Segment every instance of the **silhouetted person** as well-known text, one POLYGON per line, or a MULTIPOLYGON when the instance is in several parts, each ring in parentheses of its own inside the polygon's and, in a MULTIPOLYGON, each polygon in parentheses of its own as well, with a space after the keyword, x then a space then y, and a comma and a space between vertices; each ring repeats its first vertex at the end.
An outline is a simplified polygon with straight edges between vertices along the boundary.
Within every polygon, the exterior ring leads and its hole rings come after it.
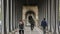
POLYGON ((43 28, 43 33, 46 34, 46 29, 47 23, 45 19, 46 18, 44 18, 41 23, 41 25, 43 28))
POLYGON ((24 24, 22 20, 20 20, 19 23, 19 34, 24 34, 24 24))
POLYGON ((35 23, 33 19, 32 18, 31 26, 31 30, 33 30, 34 29, 35 23))
POLYGON ((31 28, 32 31, 34 28, 35 23, 33 18, 31 17, 33 16, 29 16, 29 23, 32 25, 30 26, 31 28))

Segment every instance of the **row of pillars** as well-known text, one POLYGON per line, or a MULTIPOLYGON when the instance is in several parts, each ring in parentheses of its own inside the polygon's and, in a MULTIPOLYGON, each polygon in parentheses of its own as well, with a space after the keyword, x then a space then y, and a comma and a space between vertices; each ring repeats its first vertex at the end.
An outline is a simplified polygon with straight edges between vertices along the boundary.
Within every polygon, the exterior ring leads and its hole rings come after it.
MULTIPOLYGON (((39 10, 41 14, 38 15, 42 17, 39 17, 40 18, 40 22, 42 18, 46 17, 46 19, 48 24, 48 31, 53 32, 53 34, 59 34, 59 31, 58 31, 58 24, 59 24, 59 0, 45 0, 46 3, 47 4, 42 7, 39 6, 39 10), (42 13, 43 13, 43 16, 42 16, 42 13), (41 12, 43 12, 41 13, 41 12), (41 9, 41 10, 40 9, 41 9)), ((42 4, 42 5, 44 5, 42 4)), ((45 3, 44 3, 45 4, 45 3)))
MULTIPOLYGON (((15 29, 16 26, 14 25, 16 24, 15 21, 15 13, 14 15, 15 11, 15 7, 12 2, 12 0, 2 0, 2 16, 3 14, 2 18, 3 16, 2 23, 2 34, 7 34, 8 34, 9 30, 10 29, 11 29, 11 31, 15 29), (13 9, 13 7, 14 7, 14 8, 13 9), (9 27, 10 25, 10 28, 9 27), (3 33, 3 32, 4 32, 5 33, 3 33)), ((48 18, 47 16, 48 24, 48 30, 54 32, 54 34, 59 34, 58 29, 58 10, 59 6, 58 8, 59 0, 47 0, 48 4, 47 3, 48 7, 47 10, 47 14, 48 18)))
POLYGON ((48 0, 47 3, 48 1, 47 6, 47 14, 48 18, 47 16, 48 26, 48 30, 53 32, 53 34, 59 34, 58 29, 58 24, 59 23, 58 20, 59 22, 58 17, 59 8, 58 10, 59 6, 58 8, 59 0, 48 0))
POLYGON ((2 0, 2 19, 3 17, 2 22, 2 34, 8 34, 8 33, 13 31, 18 28, 18 23, 17 25, 16 21, 15 8, 15 1, 11 0, 2 0))

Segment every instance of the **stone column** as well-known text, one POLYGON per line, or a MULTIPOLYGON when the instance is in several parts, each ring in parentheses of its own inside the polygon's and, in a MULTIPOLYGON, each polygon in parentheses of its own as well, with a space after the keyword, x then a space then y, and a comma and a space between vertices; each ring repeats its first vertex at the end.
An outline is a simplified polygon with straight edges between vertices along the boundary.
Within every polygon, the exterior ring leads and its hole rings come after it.
POLYGON ((7 0, 6 7, 6 26, 7 34, 9 33, 9 0, 7 0))
POLYGON ((12 32, 12 0, 11 0, 10 5, 11 9, 10 7, 10 20, 11 28, 10 26, 12 32))
POLYGON ((2 34, 4 34, 4 0, 0 0, 2 1, 2 6, 1 4, 2 8, 1 7, 2 10, 1 12, 2 16, 2 34))
POLYGON ((50 7, 51 9, 50 4, 50 0, 48 0, 48 5, 47 3, 48 7, 47 9, 48 13, 48 31, 51 31, 51 29, 50 22, 51 24, 50 19, 50 7))
MULTIPOLYGON (((48 0, 45 0, 46 5, 45 6, 45 16, 47 24, 48 24, 48 0)), ((48 26, 46 28, 48 31, 48 26)))
POLYGON ((48 0, 46 0, 46 13, 45 11, 46 17, 46 21, 48 21, 48 0))
POLYGON ((59 13, 58 15, 59 11, 59 0, 56 0, 56 17, 55 15, 56 19, 56 27, 55 25, 56 29, 56 34, 59 34, 58 29, 59 17, 59 13))
POLYGON ((13 20, 13 26, 15 31, 15 1, 13 0, 12 3, 13 1, 12 5, 13 3, 12 7, 13 11, 12 10, 13 16, 12 14, 13 20))

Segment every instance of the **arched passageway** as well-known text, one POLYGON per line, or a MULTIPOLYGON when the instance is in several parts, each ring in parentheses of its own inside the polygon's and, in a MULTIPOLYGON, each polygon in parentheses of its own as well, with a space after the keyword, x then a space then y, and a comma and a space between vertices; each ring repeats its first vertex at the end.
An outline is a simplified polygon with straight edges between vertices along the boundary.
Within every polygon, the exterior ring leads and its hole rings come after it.
POLYGON ((36 17, 34 16, 36 16, 34 12, 30 10, 26 12, 25 17, 26 21, 26 25, 30 25, 29 20, 32 20, 32 17, 35 22, 36 17))
POLYGON ((23 6, 22 12, 23 10, 22 17, 23 22, 24 20, 25 26, 28 22, 28 17, 31 15, 33 18, 35 22, 35 25, 38 26, 38 6, 23 6))

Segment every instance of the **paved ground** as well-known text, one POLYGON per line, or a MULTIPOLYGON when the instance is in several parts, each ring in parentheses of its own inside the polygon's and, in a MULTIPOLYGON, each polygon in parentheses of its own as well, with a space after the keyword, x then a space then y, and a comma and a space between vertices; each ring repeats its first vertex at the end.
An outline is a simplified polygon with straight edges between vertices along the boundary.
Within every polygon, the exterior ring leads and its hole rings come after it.
MULTIPOLYGON (((24 32, 24 34, 43 34, 43 32, 40 28, 36 27, 35 27, 33 31, 30 30, 30 27, 25 27, 24 32)), ((15 34, 19 34, 19 31, 18 31, 16 32, 15 33, 15 34)), ((47 31, 46 34, 53 34, 50 32, 48 33, 47 31)))
MULTIPOLYGON (((25 29, 24 34, 43 34, 43 31, 36 27, 35 27, 33 31, 30 30, 30 27, 25 27, 24 31, 25 29)), ((14 33, 17 34, 19 34, 19 32, 14 33)))

